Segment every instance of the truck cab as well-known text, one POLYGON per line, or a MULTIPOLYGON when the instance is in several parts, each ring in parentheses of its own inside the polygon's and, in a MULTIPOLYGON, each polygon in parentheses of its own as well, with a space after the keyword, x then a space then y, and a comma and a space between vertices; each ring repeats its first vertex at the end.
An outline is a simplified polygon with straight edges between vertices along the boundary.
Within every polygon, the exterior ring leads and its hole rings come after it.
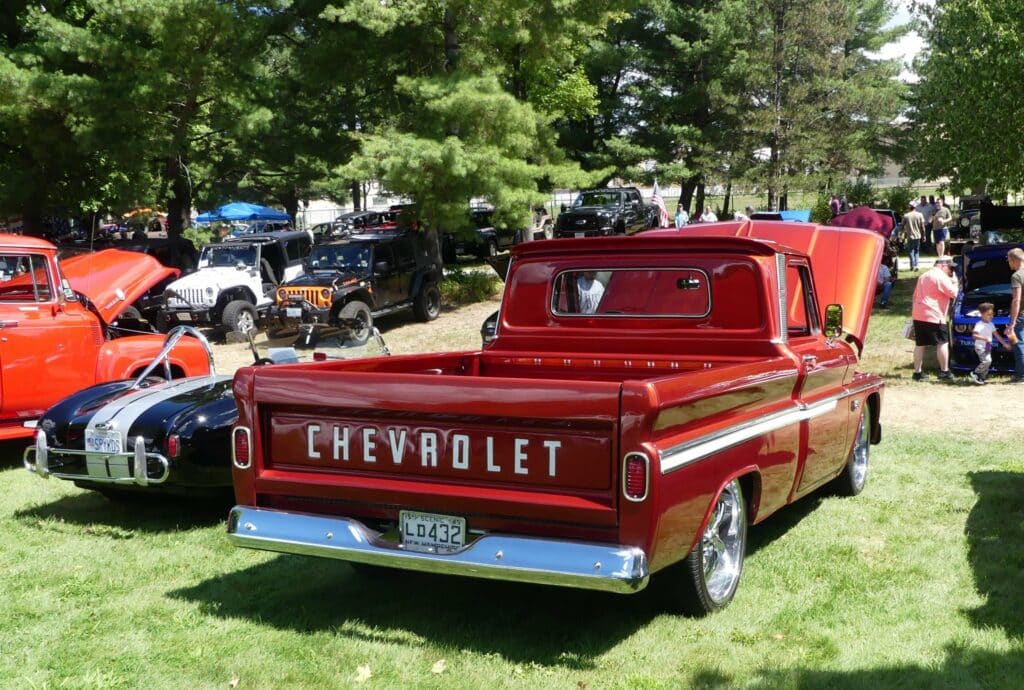
MULTIPOLYGON (((135 304, 153 286, 179 272, 165 267, 148 255, 117 250, 81 254, 58 262, 56 246, 38 238, 0 234, 0 439, 31 437, 35 420, 49 407, 66 396, 96 383, 126 378, 141 370, 161 348, 163 338, 157 335, 134 334, 116 327, 119 316, 136 312, 135 304)), ((208 360, 198 343, 189 343, 172 359, 172 376, 200 375, 209 372, 208 360)))

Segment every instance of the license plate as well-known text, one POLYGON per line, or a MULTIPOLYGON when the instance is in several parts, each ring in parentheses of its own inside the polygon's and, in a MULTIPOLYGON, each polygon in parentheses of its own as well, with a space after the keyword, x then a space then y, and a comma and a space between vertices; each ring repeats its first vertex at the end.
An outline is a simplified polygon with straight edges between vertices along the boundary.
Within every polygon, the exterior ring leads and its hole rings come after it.
POLYGON ((585 237, 585 232, 575 232, 573 236, 577 238, 581 238, 585 237))
POLYGON ((464 518, 411 511, 400 511, 400 525, 403 546, 409 551, 446 554, 460 550, 465 545, 466 523, 464 518))
POLYGON ((110 455, 122 453, 122 438, 120 432, 116 430, 87 429, 85 433, 85 447, 87 452, 106 454, 110 455))
POLYGON ((176 320, 184 322, 192 322, 192 315, 187 312, 181 312, 176 314, 175 313, 176 320))
POLYGON ((297 307, 286 307, 285 312, 287 317, 294 318, 301 318, 302 314, 302 309, 297 307))

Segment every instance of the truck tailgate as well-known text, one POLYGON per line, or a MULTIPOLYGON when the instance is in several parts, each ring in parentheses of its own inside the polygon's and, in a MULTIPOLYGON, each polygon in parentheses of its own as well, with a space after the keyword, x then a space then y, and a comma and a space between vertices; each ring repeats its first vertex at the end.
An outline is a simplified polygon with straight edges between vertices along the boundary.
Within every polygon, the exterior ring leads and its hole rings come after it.
MULTIPOLYGON (((561 522, 579 526, 610 527, 616 523, 615 499, 620 383, 598 382, 349 371, 322 371, 312 387, 308 373, 279 368, 254 369, 251 377, 257 474, 255 481, 262 503, 276 504, 275 495, 290 506, 326 498, 338 513, 359 509, 382 519, 400 507, 475 516, 486 522, 527 519, 546 523, 561 522)), ((333 510, 317 502, 316 511, 333 510)), ((246 385, 244 376, 235 385, 246 385)))

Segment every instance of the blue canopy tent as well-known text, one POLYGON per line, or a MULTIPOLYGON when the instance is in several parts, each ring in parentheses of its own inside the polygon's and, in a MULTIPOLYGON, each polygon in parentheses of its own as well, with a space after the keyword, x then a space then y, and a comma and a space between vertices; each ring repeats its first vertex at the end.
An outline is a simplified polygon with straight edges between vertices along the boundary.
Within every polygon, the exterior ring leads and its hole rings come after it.
POLYGON ((284 212, 269 207, 243 202, 233 202, 224 205, 212 211, 200 214, 196 220, 200 223, 207 223, 215 221, 291 221, 290 216, 284 212))

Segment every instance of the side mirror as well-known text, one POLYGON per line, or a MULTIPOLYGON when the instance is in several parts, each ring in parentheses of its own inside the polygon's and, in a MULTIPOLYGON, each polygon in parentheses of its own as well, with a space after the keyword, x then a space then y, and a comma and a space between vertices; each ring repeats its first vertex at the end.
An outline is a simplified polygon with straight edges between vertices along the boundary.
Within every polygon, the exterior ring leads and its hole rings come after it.
POLYGON ((374 269, 375 273, 381 273, 381 274, 389 272, 391 270, 391 266, 389 262, 385 261, 379 261, 374 264, 374 269))
POLYGON ((561 213, 562 212, 566 212, 567 210, 567 205, 564 203, 563 202, 560 206, 561 213))
POLYGON ((825 318, 824 333, 827 338, 836 338, 842 335, 843 330, 842 326, 843 322, 843 307, 839 304, 831 304, 826 307, 825 314, 825 318))

